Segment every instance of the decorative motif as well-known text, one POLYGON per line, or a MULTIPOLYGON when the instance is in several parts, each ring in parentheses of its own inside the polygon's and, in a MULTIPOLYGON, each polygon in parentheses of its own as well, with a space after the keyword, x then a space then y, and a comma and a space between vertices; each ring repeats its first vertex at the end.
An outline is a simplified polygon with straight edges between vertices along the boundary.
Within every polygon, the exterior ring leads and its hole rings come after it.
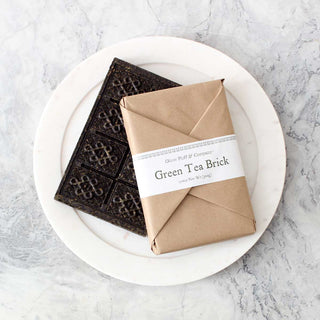
POLYGON ((102 166, 106 165, 108 161, 113 164, 117 162, 118 161, 118 157, 114 155, 111 154, 113 150, 111 146, 107 146, 103 143, 100 140, 93 145, 87 144, 84 147, 84 151, 90 154, 89 161, 94 163, 98 163, 101 167, 102 166))
POLYGON ((139 89, 139 88, 141 84, 139 80, 134 80, 130 77, 126 77, 121 81, 117 79, 113 81, 113 86, 117 88, 118 89, 117 93, 119 97, 127 96, 136 94, 141 93, 142 93, 139 89))
POLYGON ((122 130, 123 126, 123 120, 119 112, 115 108, 111 108, 107 114, 105 111, 100 112, 98 116, 99 119, 105 120, 105 121, 103 125, 104 129, 111 129, 114 133, 118 133, 122 130))
POLYGON ((103 192, 104 191, 100 188, 95 188, 98 183, 97 179, 91 179, 86 175, 82 175, 79 180, 77 178, 73 177, 70 179, 69 183, 74 187, 75 193, 77 196, 81 196, 85 199, 87 200, 92 199, 93 195, 99 196, 97 197, 102 196, 103 192))
POLYGON ((132 194, 128 192, 127 192, 123 198, 119 196, 114 197, 113 200, 114 203, 119 205, 118 208, 118 212, 121 214, 126 214, 130 217, 132 218, 142 214, 141 202, 140 202, 139 198, 134 198, 132 194))
MULTIPOLYGON (((130 159, 127 164, 126 167, 127 169, 131 171, 132 170, 134 170, 134 167, 132 158, 130 156, 130 159)), ((132 171, 133 173, 135 172, 133 171, 132 171)))

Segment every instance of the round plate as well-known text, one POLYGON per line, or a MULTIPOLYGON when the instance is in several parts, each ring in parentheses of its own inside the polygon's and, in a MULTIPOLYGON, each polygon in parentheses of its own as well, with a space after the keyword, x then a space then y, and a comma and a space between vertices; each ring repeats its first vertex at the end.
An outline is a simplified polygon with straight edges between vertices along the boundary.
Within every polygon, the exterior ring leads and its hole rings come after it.
POLYGON ((263 90, 253 77, 236 62, 224 54, 208 46, 188 40, 170 37, 146 37, 126 41, 101 50, 77 66, 62 82, 54 92, 43 113, 36 136, 34 151, 34 173, 37 190, 42 207, 52 226, 62 240, 76 255, 98 270, 114 277, 130 282, 148 285, 173 285, 194 281, 213 274, 227 267, 248 251, 256 242, 268 226, 274 214, 281 196, 285 174, 285 147, 281 127, 274 108, 263 90), (153 255, 147 239, 134 234, 92 216, 76 210, 53 199, 61 178, 97 95, 103 80, 114 57, 122 59, 182 84, 188 84, 223 78, 232 119, 239 142, 257 225, 257 230, 255 234, 241 238, 158 256, 153 255))

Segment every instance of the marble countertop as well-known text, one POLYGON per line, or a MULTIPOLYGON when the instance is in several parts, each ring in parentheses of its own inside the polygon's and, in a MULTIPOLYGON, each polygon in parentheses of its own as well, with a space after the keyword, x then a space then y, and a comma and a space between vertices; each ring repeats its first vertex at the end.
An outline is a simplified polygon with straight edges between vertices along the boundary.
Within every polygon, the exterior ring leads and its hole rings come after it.
POLYGON ((43 0, 17 1, 1 0, 0 5, 0 151, 0 319, 296 319, 319 319, 320 307, 320 100, 320 42, 320 6, 318 0, 281 0, 153 1, 100 1, 68 0, 49 1, 43 0), (195 40, 217 48, 235 59, 255 77, 270 97, 280 118, 287 146, 287 172, 284 193, 273 221, 258 243, 241 259, 222 272, 197 282, 173 287, 146 287, 125 283, 100 273, 83 262, 67 249, 54 232, 42 211, 35 190, 32 171, 32 154, 35 131, 45 104, 55 88, 74 66, 98 50, 119 41, 146 35, 171 35, 195 40))

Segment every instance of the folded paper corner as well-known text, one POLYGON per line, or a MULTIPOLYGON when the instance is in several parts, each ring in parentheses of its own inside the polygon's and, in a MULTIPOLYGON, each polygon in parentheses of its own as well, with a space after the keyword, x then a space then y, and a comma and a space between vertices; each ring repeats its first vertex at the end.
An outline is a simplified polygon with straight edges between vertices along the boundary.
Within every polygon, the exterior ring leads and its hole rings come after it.
POLYGON ((121 98, 121 99, 119 103, 120 108, 126 108, 126 97, 125 97, 121 98))
POLYGON ((160 255, 162 253, 157 246, 155 238, 152 242, 151 247, 152 252, 156 255, 160 255))
POLYGON ((256 221, 254 218, 252 222, 253 222, 253 232, 254 234, 257 230, 256 225, 256 221))

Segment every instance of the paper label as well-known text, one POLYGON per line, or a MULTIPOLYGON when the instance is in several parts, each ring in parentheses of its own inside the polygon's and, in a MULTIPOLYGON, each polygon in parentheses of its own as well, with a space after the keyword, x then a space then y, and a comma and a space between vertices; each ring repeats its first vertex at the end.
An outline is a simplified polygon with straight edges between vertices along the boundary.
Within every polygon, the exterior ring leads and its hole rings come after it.
POLYGON ((209 139, 156 150, 138 154, 133 156, 133 162, 139 190, 140 196, 142 198, 183 189, 244 176, 244 172, 238 146, 235 134, 209 139))

